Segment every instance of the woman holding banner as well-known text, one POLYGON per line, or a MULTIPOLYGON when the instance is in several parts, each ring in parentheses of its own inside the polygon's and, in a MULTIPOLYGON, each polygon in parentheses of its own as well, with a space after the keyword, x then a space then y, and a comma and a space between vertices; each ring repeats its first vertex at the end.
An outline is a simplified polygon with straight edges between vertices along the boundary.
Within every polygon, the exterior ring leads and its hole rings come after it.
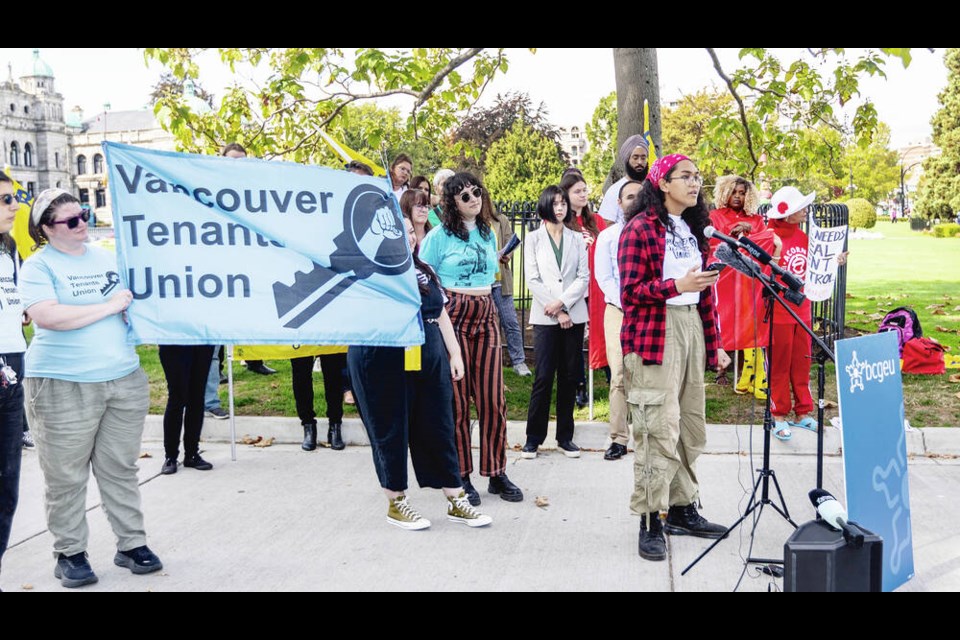
POLYGON ((149 407, 149 385, 129 336, 124 312, 133 300, 132 292, 119 284, 116 255, 86 243, 88 213, 82 210, 78 199, 63 189, 48 189, 38 194, 30 213, 29 234, 42 248, 25 262, 21 275, 22 304, 36 324, 36 333, 26 355, 26 377, 24 387, 28 417, 36 433, 37 447, 43 477, 48 529, 52 534, 57 561, 55 575, 65 587, 76 587, 98 581, 87 560, 88 529, 85 516, 87 483, 91 468, 98 481, 103 506, 118 542, 114 563, 139 575, 163 568, 159 558, 147 547, 137 474, 144 419, 149 407))
POLYGON ((472 505, 480 505, 480 497, 469 478, 472 469, 470 398, 476 403, 480 437, 480 474, 490 478, 488 491, 510 502, 523 501, 522 491, 506 476, 506 404, 504 394, 500 331, 492 290, 498 268, 497 241, 489 219, 482 215, 483 199, 489 197, 479 180, 470 173, 459 173, 448 179, 443 188, 442 225, 432 230, 421 243, 419 256, 439 277, 448 297, 447 308, 464 355, 465 376, 454 383, 453 403, 457 445, 463 484, 472 505))
MULTIPOLYGON (((447 518, 474 528, 489 525, 493 520, 471 506, 461 485, 452 411, 452 380, 463 378, 463 361, 450 319, 444 307, 444 296, 435 273, 414 254, 414 262, 421 299, 421 309, 425 338, 418 371, 405 371, 404 349, 395 347, 349 347, 348 360, 356 397, 370 441, 377 475, 389 502, 387 523, 408 530, 426 529, 431 524, 407 501, 407 451, 408 447, 419 486, 441 489, 447 499, 447 518)), ((403 221, 412 252, 415 247, 416 237, 413 225, 408 218, 403 221)))

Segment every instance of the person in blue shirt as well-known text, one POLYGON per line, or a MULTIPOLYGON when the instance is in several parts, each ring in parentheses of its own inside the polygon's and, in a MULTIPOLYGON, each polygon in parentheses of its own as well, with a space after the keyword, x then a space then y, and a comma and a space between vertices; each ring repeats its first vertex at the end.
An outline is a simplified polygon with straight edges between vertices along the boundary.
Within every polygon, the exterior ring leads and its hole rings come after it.
POLYGON ((19 281, 24 307, 37 328, 26 354, 24 390, 29 421, 35 432, 40 467, 43 474, 47 524, 52 535, 57 562, 54 573, 64 587, 77 587, 98 581, 87 559, 88 529, 86 518, 87 484, 91 468, 97 479, 104 509, 118 542, 114 563, 139 575, 162 569, 160 559, 147 547, 137 474, 143 425, 149 406, 149 385, 128 332, 125 313, 134 295, 120 283, 115 253, 87 244, 89 213, 82 210, 78 199, 63 189, 48 189, 38 194, 30 214, 29 233, 40 249, 24 263, 19 281))
POLYGON ((432 268, 439 278, 448 298, 446 307, 463 354, 466 375, 454 383, 453 405, 462 484, 471 504, 478 507, 481 498, 469 479, 472 469, 470 398, 477 407, 480 438, 480 474, 490 478, 488 491, 510 502, 523 501, 522 491, 506 476, 506 406, 504 394, 500 330, 492 289, 498 268, 497 240, 483 211, 483 199, 489 197, 481 182, 470 173, 457 173, 444 184, 442 206, 442 225, 431 230, 420 244, 419 257, 432 268))

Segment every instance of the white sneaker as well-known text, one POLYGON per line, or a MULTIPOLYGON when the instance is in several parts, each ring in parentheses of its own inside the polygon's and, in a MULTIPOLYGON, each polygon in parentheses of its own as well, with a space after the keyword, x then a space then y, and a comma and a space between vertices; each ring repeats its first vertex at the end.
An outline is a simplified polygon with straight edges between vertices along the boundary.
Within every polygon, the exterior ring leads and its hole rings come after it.
POLYGON ((394 525, 407 530, 418 530, 425 529, 431 526, 431 522, 423 517, 408 503, 406 495, 402 495, 389 501, 389 507, 387 517, 387 521, 394 525))
POLYGON ((447 497, 448 503, 448 511, 447 516, 449 520, 465 524, 473 528, 486 526, 492 523, 492 518, 488 515, 484 515, 477 509, 470 504, 464 491, 461 491, 459 495, 455 497, 447 497))
POLYGON ((532 375, 532 373, 528 367, 525 363, 521 362, 521 363, 513 367, 515 372, 521 377, 527 377, 532 375))

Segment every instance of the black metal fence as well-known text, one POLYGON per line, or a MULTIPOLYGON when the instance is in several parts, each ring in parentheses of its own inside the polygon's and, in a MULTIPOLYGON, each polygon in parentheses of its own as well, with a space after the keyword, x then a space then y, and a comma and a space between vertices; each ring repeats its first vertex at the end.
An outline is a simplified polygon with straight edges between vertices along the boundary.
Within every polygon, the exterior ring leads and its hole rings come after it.
MULTIPOLYGON (((527 343, 525 329, 533 298, 526 285, 524 274, 524 255, 526 235, 539 227, 540 220, 535 211, 536 202, 496 202, 494 205, 499 215, 505 215, 513 222, 513 226, 521 241, 521 245, 512 255, 511 266, 515 275, 514 298, 526 350, 532 349, 532 345, 527 343)), ((845 314, 846 284, 847 266, 840 266, 833 296, 825 301, 813 303, 812 310, 814 329, 832 349, 834 341, 843 337, 845 314)), ((846 225, 849 217, 847 205, 829 205, 810 205, 814 218, 818 226, 826 228, 846 225)), ((760 210, 763 215, 770 206, 764 205, 760 210)))

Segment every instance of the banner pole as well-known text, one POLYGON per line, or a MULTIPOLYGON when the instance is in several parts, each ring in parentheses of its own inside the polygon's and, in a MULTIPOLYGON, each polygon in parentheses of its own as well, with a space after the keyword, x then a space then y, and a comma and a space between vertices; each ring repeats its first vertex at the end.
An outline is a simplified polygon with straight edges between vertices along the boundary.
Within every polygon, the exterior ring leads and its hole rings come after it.
POLYGON ((592 368, 588 368, 589 388, 589 420, 592 421, 594 420, 594 371, 592 368))
POLYGON ((235 462, 237 460, 236 447, 236 431, 235 424, 234 401, 233 360, 234 360, 233 345, 226 345, 228 384, 228 399, 230 419, 231 460, 235 462))

